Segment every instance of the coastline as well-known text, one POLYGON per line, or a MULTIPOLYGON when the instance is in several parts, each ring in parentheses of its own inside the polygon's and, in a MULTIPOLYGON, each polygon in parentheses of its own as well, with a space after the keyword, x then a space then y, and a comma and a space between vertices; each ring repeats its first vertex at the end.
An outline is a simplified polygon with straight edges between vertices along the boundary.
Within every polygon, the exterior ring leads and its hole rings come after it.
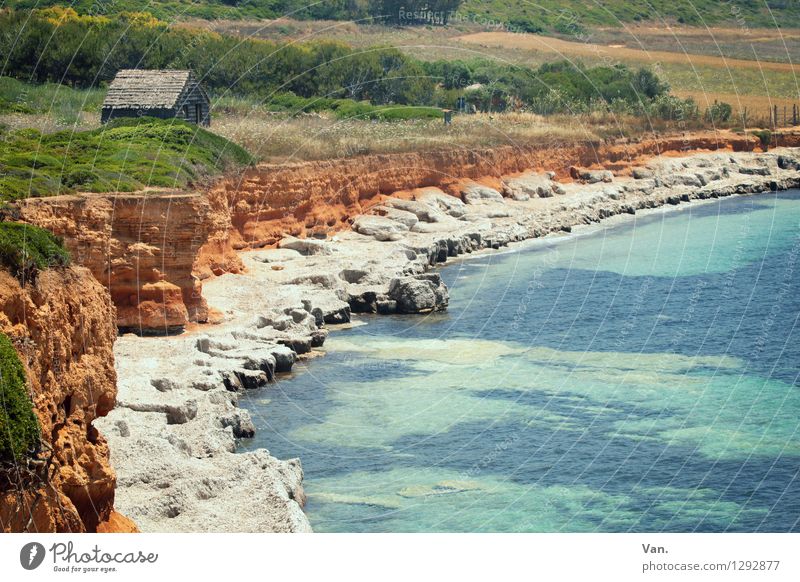
POLYGON ((458 257, 472 257, 510 247, 508 252, 518 252, 523 244, 546 240, 555 233, 568 232, 577 237, 623 214, 662 212, 669 206, 727 196, 785 189, 800 186, 800 150, 788 149, 763 154, 719 152, 653 160, 634 177, 614 177, 602 171, 585 171, 581 183, 558 184, 551 175, 531 172, 503 180, 503 191, 477 181, 465 181, 458 199, 434 187, 411 190, 410 199, 389 197, 354 219, 353 229, 326 240, 284 238, 278 248, 242 253, 247 273, 219 277, 204 284, 208 304, 222 313, 221 322, 178 336, 159 338, 120 337, 115 345, 120 401, 110 414, 96 423, 108 438, 118 476, 117 507, 146 531, 311 531, 303 511, 302 470, 299 460, 279 461, 263 449, 236 454, 236 439, 252 435, 255 428, 247 412, 235 405, 245 390, 264 387, 323 344, 328 325, 349 322, 351 312, 423 313, 447 308, 447 290, 432 267, 458 257))

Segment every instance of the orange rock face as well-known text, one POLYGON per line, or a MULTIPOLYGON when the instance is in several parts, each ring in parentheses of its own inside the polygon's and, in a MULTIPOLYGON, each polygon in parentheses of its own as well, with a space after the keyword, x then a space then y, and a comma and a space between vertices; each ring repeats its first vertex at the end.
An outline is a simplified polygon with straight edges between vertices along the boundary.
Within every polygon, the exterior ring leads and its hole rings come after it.
POLYGON ((610 169, 624 172, 626 168, 656 155, 720 149, 753 150, 758 139, 726 132, 712 133, 705 133, 644 140, 636 143, 616 144, 569 144, 562 147, 508 146, 484 149, 363 156, 351 159, 278 165, 262 165, 223 181, 208 192, 208 199, 224 227, 213 233, 213 248, 204 246, 205 262, 225 272, 224 259, 215 265, 212 256, 224 257, 235 249, 273 245, 287 234, 302 237, 325 233, 329 234, 349 227, 349 220, 380 200, 382 195, 394 195, 417 188, 435 186, 457 196, 458 184, 467 179, 494 186, 499 178, 528 170, 555 171, 560 179, 569 179, 569 166, 610 169))
POLYGON ((50 269, 39 274, 35 283, 21 287, 17 280, 5 271, 0 271, 0 328, 12 341, 25 367, 34 406, 42 431, 43 446, 40 458, 49 461, 49 483, 23 487, 21 492, 9 487, 0 493, 0 528, 4 531, 27 531, 52 532, 135 531, 135 525, 113 511, 116 477, 109 463, 109 451, 105 440, 91 424, 95 418, 106 415, 114 406, 116 399, 116 378, 112 348, 116 335, 115 312, 108 293, 92 276, 88 270, 80 267, 70 267, 65 269, 50 269))
POLYGON ((220 229, 214 222, 210 207, 205 197, 199 194, 147 193, 142 194, 88 195, 63 196, 26 200, 21 207, 21 218, 63 237, 74 261, 89 268, 97 279, 107 287, 117 308, 119 328, 140 332, 169 332, 181 328, 190 322, 207 321, 208 308, 202 296, 200 280, 193 273, 193 265, 201 246, 207 242, 211 233, 220 229))
POLYGON ((22 219, 62 235, 76 262, 87 267, 111 291, 121 329, 145 333, 163 333, 178 330, 188 323, 208 321, 208 308, 201 292, 201 281, 212 276, 243 271, 237 250, 275 245, 283 236, 324 236, 349 228, 350 220, 388 195, 399 195, 419 187, 436 186, 455 196, 465 179, 499 187, 499 178, 529 170, 554 171, 560 180, 569 180, 569 167, 603 168, 622 173, 656 155, 677 155, 697 151, 724 149, 740 151, 756 149, 759 139, 723 131, 642 140, 634 143, 509 146, 484 149, 364 156, 350 159, 278 165, 261 165, 225 179, 203 193, 159 193, 79 195, 26 200, 21 207, 22 219))

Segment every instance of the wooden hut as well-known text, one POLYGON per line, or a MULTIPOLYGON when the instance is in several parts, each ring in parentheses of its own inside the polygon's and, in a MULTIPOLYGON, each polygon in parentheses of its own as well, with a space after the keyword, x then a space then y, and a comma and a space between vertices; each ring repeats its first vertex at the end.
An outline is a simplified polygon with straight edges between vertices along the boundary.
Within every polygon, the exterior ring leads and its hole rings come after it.
POLYGON ((191 71, 185 70, 150 70, 124 69, 119 71, 110 85, 102 107, 101 122, 105 123, 114 118, 149 116, 165 119, 176 118, 206 126, 210 125, 210 99, 191 71))

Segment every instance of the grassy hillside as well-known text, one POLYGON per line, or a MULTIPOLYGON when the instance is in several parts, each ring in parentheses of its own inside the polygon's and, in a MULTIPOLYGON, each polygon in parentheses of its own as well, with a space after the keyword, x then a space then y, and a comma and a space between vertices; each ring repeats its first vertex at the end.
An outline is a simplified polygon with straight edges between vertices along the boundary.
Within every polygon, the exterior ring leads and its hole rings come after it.
MULTIPOLYGON (((748 27, 800 27, 800 3, 790 0, 674 0, 541 0, 534 2, 522 2, 518 0, 464 0, 457 13, 469 22, 483 23, 488 21, 527 31, 550 31, 571 33, 577 26, 619 26, 624 23, 669 21, 693 25, 744 24, 748 27)), ((325 0, 321 2, 309 2, 305 0, 249 0, 245 3, 228 0, 197 0, 191 3, 178 0, 117 0, 109 5, 99 4, 94 0, 8 0, 6 6, 22 8, 38 8, 55 5, 71 5, 81 13, 107 15, 127 11, 147 11, 160 18, 168 19, 192 17, 208 19, 272 19, 284 16, 296 19, 362 20, 369 16, 369 0, 325 0)))
POLYGON ((138 119, 120 119, 96 130, 79 132, 64 131, 48 134, 32 129, 7 132, 0 141, 0 201, 5 202, 27 197, 47 196, 78 191, 102 192, 111 191, 133 191, 148 187, 183 187, 228 168, 252 163, 252 158, 245 150, 223 138, 198 127, 176 120, 168 121, 142 118, 138 119))

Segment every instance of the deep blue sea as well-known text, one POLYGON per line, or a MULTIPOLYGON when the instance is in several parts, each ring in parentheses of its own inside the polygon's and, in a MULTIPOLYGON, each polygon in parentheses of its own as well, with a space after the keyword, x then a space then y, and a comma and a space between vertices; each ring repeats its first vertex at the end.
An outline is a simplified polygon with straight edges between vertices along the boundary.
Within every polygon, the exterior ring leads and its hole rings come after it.
POLYGON ((266 447, 278 458, 300 457, 305 471, 306 509, 315 531, 531 531, 535 532, 630 531, 800 531, 800 264, 800 191, 728 199, 638 216, 582 234, 544 239, 514 251, 480 255, 441 269, 452 295, 448 312, 423 316, 366 316, 367 325, 333 332, 326 344, 327 355, 298 366, 293 376, 241 400, 253 415, 259 432, 245 447, 266 447))

